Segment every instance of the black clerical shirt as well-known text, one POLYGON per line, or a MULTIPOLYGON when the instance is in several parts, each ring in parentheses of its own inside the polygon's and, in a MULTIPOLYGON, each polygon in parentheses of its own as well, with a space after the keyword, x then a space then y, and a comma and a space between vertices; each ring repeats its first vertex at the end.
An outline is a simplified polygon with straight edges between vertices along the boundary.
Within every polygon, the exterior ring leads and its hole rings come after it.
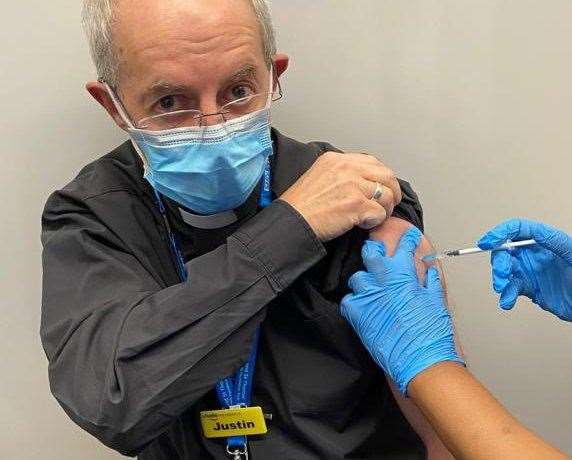
MULTIPOLYGON (((67 187, 51 195, 43 215, 44 274, 41 337, 48 359, 51 390, 71 419, 114 450, 146 460, 175 459, 226 459, 224 440, 208 440, 201 435, 199 411, 220 408, 213 389, 218 380, 235 373, 247 359, 257 327, 262 327, 252 401, 271 416, 268 435, 250 438, 251 459, 395 459, 424 458, 424 447, 399 410, 384 377, 339 312, 340 299, 348 292, 347 279, 361 267, 360 249, 368 233, 356 229, 324 246, 301 216, 280 199, 264 210, 257 208, 257 191, 237 212, 237 221, 221 228, 200 229, 186 223, 177 204, 168 201, 168 220, 182 247, 189 276, 187 283, 179 280, 165 225, 149 185, 143 178, 142 165, 130 143, 126 143, 85 168, 67 187)), ((272 159, 273 191, 279 197, 331 146, 324 143, 302 144, 273 131, 274 155, 272 159)), ((393 214, 422 228, 422 212, 416 196, 407 183, 401 182, 405 198, 393 214)))

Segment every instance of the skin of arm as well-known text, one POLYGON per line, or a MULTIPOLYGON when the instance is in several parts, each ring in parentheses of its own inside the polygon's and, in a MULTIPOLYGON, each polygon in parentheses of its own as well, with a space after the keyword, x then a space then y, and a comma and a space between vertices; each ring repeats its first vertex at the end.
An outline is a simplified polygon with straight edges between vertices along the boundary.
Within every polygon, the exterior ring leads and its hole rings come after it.
POLYGON ((567 459, 565 455, 548 444, 517 421, 487 390, 467 369, 457 363, 445 362, 430 368, 413 379, 409 386, 408 394, 455 457, 459 459, 475 460, 504 459, 567 459))
MULTIPOLYGON (((449 452, 435 431, 414 402, 403 397, 391 381, 390 386, 394 396, 401 410, 411 425, 415 430, 426 446, 429 460, 453 459, 453 457, 449 452)), ((371 240, 383 241, 386 246, 388 256, 393 255, 401 237, 413 225, 402 219, 391 217, 382 225, 371 231, 370 236, 371 240)), ((421 283, 424 283, 427 267, 425 263, 420 260, 422 256, 434 252, 433 247, 427 239, 424 237, 416 254, 420 259, 416 261, 417 271, 421 283)), ((440 279, 444 280, 443 275, 440 279)))
MULTIPOLYGON (((568 457, 548 444, 517 421, 486 389, 466 368, 456 363, 446 362, 427 369, 412 380, 409 386, 408 399, 402 397, 395 386, 390 382, 393 393, 403 413, 426 445, 429 459, 454 458, 471 460, 500 459, 564 459, 568 457)), ((413 226, 402 219, 392 218, 371 232, 371 238, 385 242, 388 255, 393 255, 401 235, 413 226)), ((416 262, 417 273, 421 284, 425 282, 427 266, 420 259, 423 255, 433 252, 431 244, 424 237, 415 256, 420 258, 416 262)), ((441 279, 444 284, 444 278, 441 269, 441 279)))

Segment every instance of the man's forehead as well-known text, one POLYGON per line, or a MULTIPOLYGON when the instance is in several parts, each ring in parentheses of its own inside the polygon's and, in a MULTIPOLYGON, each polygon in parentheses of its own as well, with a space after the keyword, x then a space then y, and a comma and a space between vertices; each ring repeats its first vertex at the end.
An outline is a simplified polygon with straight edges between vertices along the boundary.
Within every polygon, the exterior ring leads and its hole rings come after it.
POLYGON ((179 32, 185 32, 189 34, 213 31, 219 28, 228 26, 251 28, 258 28, 258 23, 250 0, 118 0, 114 33, 121 38, 137 37, 139 39, 155 35, 167 35, 179 32))
MULTIPOLYGON (((237 59, 244 63, 244 55, 259 60, 264 60, 262 41, 259 24, 250 0, 119 0, 114 35, 116 49, 118 53, 121 74, 135 76, 139 79, 155 78, 148 72, 155 73, 160 66, 160 76, 166 72, 177 73, 183 67, 192 67, 199 72, 205 61, 218 61, 215 65, 236 64, 237 59)), ((211 67, 207 72, 213 72, 211 67)))

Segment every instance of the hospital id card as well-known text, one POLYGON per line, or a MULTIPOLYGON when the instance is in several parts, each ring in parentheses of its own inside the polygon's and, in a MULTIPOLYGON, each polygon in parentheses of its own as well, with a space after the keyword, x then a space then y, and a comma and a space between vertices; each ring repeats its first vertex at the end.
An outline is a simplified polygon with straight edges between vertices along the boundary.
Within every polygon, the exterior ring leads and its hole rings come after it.
POLYGON ((246 436, 266 434, 268 430, 261 407, 249 407, 245 408, 235 408, 224 410, 206 411, 200 413, 201 422, 204 435, 208 438, 219 438, 237 436, 246 436))

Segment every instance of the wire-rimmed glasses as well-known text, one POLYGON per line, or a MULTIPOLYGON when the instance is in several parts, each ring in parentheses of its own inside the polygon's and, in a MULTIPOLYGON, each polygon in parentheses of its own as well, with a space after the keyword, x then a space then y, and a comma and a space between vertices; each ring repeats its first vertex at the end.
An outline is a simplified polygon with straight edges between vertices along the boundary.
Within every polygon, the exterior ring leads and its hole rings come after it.
POLYGON ((136 123, 136 128, 152 131, 160 131, 173 129, 181 127, 199 127, 203 125, 203 120, 208 117, 219 116, 223 122, 238 118, 263 109, 266 105, 271 93, 273 102, 279 100, 284 96, 279 82, 277 83, 278 91, 257 93, 231 102, 226 104, 221 107, 219 112, 209 114, 205 114, 201 111, 196 109, 180 110, 143 118, 136 123))

